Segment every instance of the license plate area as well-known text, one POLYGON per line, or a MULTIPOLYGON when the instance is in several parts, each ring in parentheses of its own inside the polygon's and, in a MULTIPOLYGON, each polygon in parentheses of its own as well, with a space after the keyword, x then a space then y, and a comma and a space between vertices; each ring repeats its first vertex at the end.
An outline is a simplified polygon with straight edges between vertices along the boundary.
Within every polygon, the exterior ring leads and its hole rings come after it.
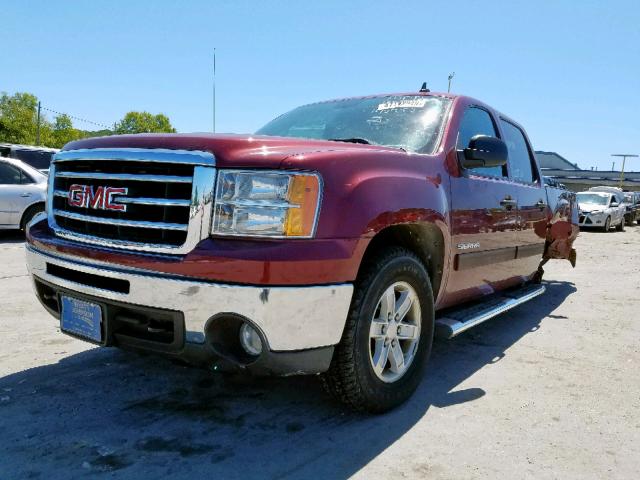
POLYGON ((72 335, 78 336, 97 343, 103 343, 103 320, 102 307, 98 304, 79 299, 65 295, 60 295, 61 303, 61 330, 72 335))

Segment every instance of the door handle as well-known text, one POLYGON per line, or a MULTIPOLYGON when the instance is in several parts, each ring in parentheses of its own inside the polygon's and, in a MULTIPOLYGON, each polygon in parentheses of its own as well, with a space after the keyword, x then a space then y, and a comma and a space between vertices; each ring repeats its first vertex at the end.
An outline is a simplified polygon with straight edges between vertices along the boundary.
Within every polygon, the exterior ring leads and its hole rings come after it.
POLYGON ((25 192, 20 195, 22 197, 31 197, 32 195, 31 193, 25 192))
POLYGON ((501 200, 499 205, 503 206, 506 210, 510 210, 517 205, 517 201, 509 196, 508 196, 501 200))
POLYGON ((542 210, 542 209, 546 208, 547 204, 542 200, 539 200, 535 205, 542 210))

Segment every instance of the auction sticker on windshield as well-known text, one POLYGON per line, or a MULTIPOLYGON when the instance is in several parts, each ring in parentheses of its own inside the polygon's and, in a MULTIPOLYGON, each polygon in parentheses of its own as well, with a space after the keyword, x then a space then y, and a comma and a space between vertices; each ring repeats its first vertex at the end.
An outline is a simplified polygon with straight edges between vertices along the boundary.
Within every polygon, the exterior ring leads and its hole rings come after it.
POLYGON ((100 305, 70 297, 62 295, 61 298, 62 302, 61 317, 61 329, 66 332, 76 335, 98 342, 102 341, 102 313, 100 305))
POLYGON ((425 106, 428 100, 424 98, 420 98, 418 99, 409 99, 397 101, 390 101, 379 104, 377 108, 378 111, 401 108, 421 108, 425 106))

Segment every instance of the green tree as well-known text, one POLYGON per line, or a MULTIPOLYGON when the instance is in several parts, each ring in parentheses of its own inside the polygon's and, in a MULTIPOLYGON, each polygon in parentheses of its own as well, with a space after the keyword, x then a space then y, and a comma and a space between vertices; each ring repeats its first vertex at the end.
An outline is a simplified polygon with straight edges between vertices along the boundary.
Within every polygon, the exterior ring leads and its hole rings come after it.
POLYGON ((59 148, 70 142, 84 137, 82 131, 74 128, 71 118, 67 114, 62 114, 57 116, 52 128, 51 137, 51 146, 59 148))
MULTIPOLYGON (((28 144, 34 144, 36 139, 37 106, 38 102, 37 98, 33 94, 19 92, 9 96, 5 91, 0 96, 0 140, 11 143, 28 144)), ((44 124, 44 118, 40 120, 44 124)))
POLYGON ((158 114, 154 115, 145 111, 142 112, 132 111, 127 113, 121 121, 116 124, 115 133, 120 134, 151 133, 174 133, 177 131, 172 126, 168 117, 163 114, 158 114))

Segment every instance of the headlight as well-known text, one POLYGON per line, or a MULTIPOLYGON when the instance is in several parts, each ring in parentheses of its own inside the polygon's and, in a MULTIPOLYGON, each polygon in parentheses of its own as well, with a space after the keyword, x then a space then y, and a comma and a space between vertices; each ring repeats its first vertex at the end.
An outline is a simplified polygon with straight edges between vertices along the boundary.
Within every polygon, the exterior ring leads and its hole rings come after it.
POLYGON ((238 236, 287 237, 306 238, 314 235, 319 207, 321 180, 319 175, 310 173, 294 173, 278 171, 254 171, 220 170, 218 174, 212 226, 212 234, 238 236))
POLYGON ((590 212, 588 212, 592 215, 597 215, 603 213, 603 210, 594 210, 590 212))

